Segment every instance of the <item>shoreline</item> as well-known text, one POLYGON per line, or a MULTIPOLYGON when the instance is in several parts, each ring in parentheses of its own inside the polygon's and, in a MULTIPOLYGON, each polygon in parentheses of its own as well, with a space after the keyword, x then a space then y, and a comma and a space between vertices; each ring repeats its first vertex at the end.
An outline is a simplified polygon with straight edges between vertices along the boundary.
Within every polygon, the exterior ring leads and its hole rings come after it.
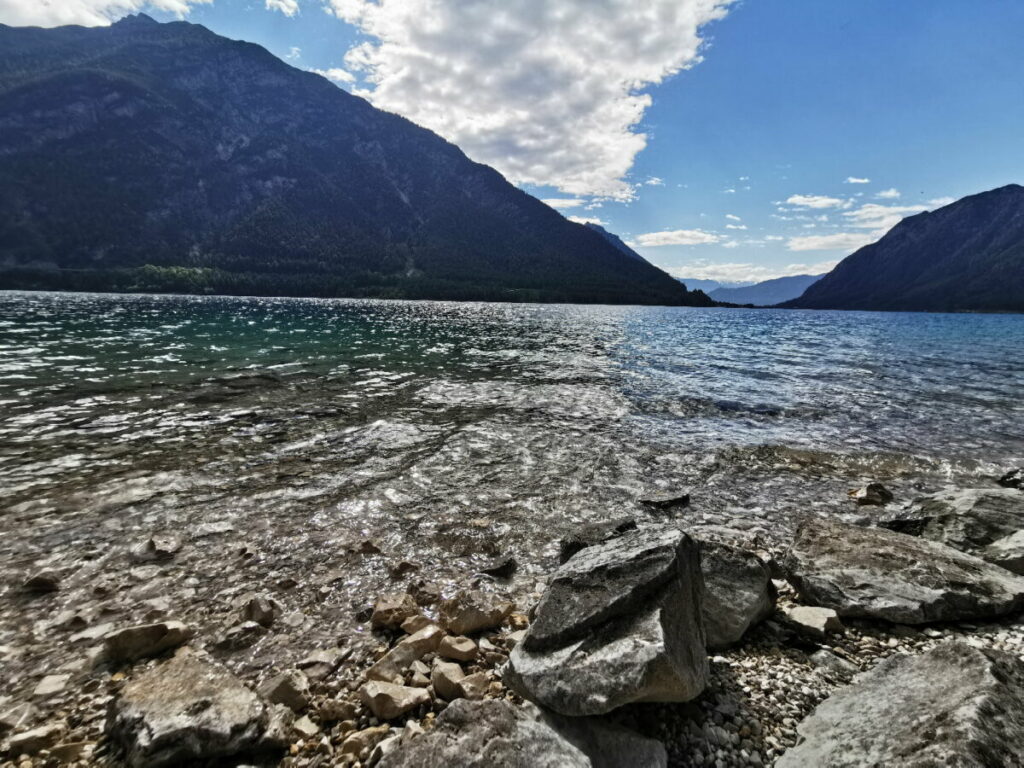
MULTIPOLYGON (((261 553, 236 544, 234 527, 212 521, 188 535, 135 529, 103 556, 96 548, 71 566, 59 550, 35 563, 19 562, 7 571, 6 613, 19 612, 20 636, 5 631, 0 660, 11 684, 0 705, 7 721, 21 714, 0 745, 8 750, 2 766, 119 764, 117 743, 106 736, 108 712, 130 682, 150 671, 157 675, 175 649, 185 645, 261 695, 287 702, 299 687, 301 704, 292 715, 283 759, 257 764, 290 766, 369 765, 375 739, 396 748, 433 723, 450 704, 435 691, 436 646, 416 660, 425 667, 401 670, 408 688, 412 673, 432 697, 396 718, 377 718, 365 702, 366 673, 422 624, 451 630, 441 601, 458 602, 481 590, 486 600, 515 603, 483 629, 466 632, 475 651, 458 663, 475 684, 455 698, 524 700, 502 682, 502 668, 530 624, 527 615, 544 593, 549 575, 520 567, 515 580, 538 578, 530 591, 505 578, 484 575, 435 581, 429 568, 384 553, 372 537, 347 542, 346 560, 389 564, 390 591, 367 594, 363 604, 332 612, 338 623, 322 616, 315 621, 287 595, 301 589, 314 601, 332 593, 335 579, 345 579, 347 571, 310 567, 304 584, 286 574, 285 562, 262 562, 274 588, 262 591, 244 577, 245 564, 261 563, 261 553), (175 630, 181 620, 188 632, 153 647, 134 663, 97 660, 97 649, 124 627, 154 624, 175 630), (27 763, 9 749, 8 740, 58 723, 47 738, 56 738, 27 763), (211 600, 200 593, 207 565, 222 571, 226 563, 239 568, 211 600), (380 600, 393 593, 417 595, 382 624, 380 600), (211 561, 210 544, 220 551, 231 545, 236 560, 211 561), (398 625, 413 615, 424 616, 402 630, 398 625), (272 690, 284 675, 286 694, 272 690), (11 583, 14 571, 29 579, 11 583)), ((735 647, 708 651, 710 668, 708 689, 686 704, 631 704, 608 715, 611 720, 664 743, 670 766, 707 765, 721 766, 770 765, 797 742, 796 726, 823 700, 882 659, 901 653, 921 654, 943 642, 957 638, 977 647, 1005 650, 1024 660, 1024 617, 1020 613, 988 621, 938 622, 916 627, 862 619, 842 619, 842 630, 816 637, 786 617, 799 600, 793 586, 783 578, 784 538, 769 542, 743 528, 725 528, 728 546, 757 555, 772 574, 777 599, 770 615, 748 631, 735 647)), ((674 525, 706 541, 724 541, 721 526, 690 522, 688 502, 668 518, 661 509, 638 521, 641 532, 653 525, 674 525)), ((858 507, 862 521, 878 516, 873 507, 858 507)))

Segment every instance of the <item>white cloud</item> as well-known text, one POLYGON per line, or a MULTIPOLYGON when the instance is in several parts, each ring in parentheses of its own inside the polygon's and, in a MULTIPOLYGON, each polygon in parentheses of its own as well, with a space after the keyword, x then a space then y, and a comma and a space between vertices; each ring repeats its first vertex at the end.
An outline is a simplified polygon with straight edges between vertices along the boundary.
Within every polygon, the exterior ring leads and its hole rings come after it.
POLYGON ((644 183, 645 185, 652 186, 664 186, 664 180, 658 177, 649 177, 644 183))
POLYGON ((377 106, 398 113, 441 134, 465 150, 472 159, 492 165, 517 184, 550 185, 569 195, 598 195, 631 200, 636 190, 625 178, 648 137, 637 128, 653 98, 644 90, 701 61, 701 25, 725 16, 732 0, 601 0, 479 0, 455 2, 440 0, 325 0, 335 15, 356 26, 368 39, 348 52, 347 63, 365 72, 369 87, 358 92, 377 106))
POLYGON ((956 198, 948 196, 936 198, 927 201, 928 205, 934 208, 939 208, 950 204, 956 202, 956 198))
POLYGON ((717 280, 722 282, 753 283, 775 278, 803 274, 822 274, 834 268, 838 261, 830 260, 810 264, 802 263, 778 267, 766 266, 747 262, 713 263, 706 260, 698 260, 686 265, 670 268, 666 271, 675 276, 684 278, 717 280))
POLYGON ((293 46, 289 48, 289 53, 284 57, 288 60, 298 60, 301 56, 301 48, 297 46, 293 46))
POLYGON ((72 24, 88 26, 104 26, 127 14, 140 11, 148 6, 182 16, 186 15, 193 5, 209 3, 213 0, 0 0, 0 23, 16 26, 34 26, 51 27, 72 24))
POLYGON ((723 189, 723 194, 735 194, 737 189, 733 188, 728 188, 724 190, 723 189))
POLYGON ((838 198, 816 195, 793 195, 784 202, 802 208, 816 209, 835 208, 843 207, 847 204, 845 200, 838 198))
POLYGON ((741 217, 738 216, 733 214, 727 214, 726 213, 725 218, 734 221, 741 221, 741 217))
POLYGON ((290 18, 299 12, 299 8, 297 0, 265 0, 265 7, 269 10, 276 10, 281 12, 290 18))
POLYGON ((901 194, 899 190, 895 188, 888 188, 890 189, 883 190, 879 192, 875 195, 876 198, 885 199, 896 199, 900 198, 901 194))
POLYGON ((725 229, 738 230, 747 230, 747 225, 738 224, 740 225, 732 224, 725 225, 725 229))
POLYGON ((353 74, 342 68, 316 69, 314 68, 309 71, 320 75, 328 79, 338 83, 352 83, 356 80, 353 74))
POLYGON ((669 230, 642 234, 636 237, 637 244, 641 246, 652 247, 678 245, 690 245, 711 244, 719 242, 721 239, 719 235, 701 230, 684 230, 669 230))
POLYGON ((597 217, 591 217, 569 216, 569 220, 581 224, 593 223, 604 227, 608 226, 607 222, 597 217))
MULTIPOLYGON (((541 201, 550 207, 557 209, 569 209, 584 206, 586 202, 586 200, 578 198, 548 198, 541 201)), ((591 206, 587 206, 588 210, 591 206)))
POLYGON ((787 249, 793 251, 828 250, 836 250, 853 251, 876 240, 870 233, 837 233, 829 235, 815 235, 792 237, 787 241, 787 249))
POLYGON ((871 180, 868 178, 863 178, 848 176, 844 183, 849 184, 868 184, 871 180))
POLYGON ((767 241, 781 241, 785 239, 783 236, 773 235, 767 235, 763 238, 767 241))

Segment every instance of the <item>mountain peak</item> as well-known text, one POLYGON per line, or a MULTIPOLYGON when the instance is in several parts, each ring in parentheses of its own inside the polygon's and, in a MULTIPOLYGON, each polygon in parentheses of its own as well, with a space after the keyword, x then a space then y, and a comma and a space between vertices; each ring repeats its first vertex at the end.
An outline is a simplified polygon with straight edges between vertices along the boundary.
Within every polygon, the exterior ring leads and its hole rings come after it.
POLYGON ((144 13, 139 13, 135 14, 129 14, 116 21, 113 26, 124 28, 139 27, 148 27, 160 24, 155 19, 144 13))

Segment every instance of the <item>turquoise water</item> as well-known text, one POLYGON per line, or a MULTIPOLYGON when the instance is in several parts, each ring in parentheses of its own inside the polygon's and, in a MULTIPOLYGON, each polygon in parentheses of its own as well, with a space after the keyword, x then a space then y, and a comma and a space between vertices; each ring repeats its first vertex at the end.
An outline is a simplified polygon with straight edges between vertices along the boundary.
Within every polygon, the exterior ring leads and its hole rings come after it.
MULTIPOLYGON (((137 589, 123 564, 125 546, 152 530, 172 530, 190 542, 144 594, 174 594, 175 615, 215 629, 241 589, 261 590, 307 616, 301 648, 328 646, 369 596, 397 588, 390 569, 402 559, 419 567, 412 575, 463 586, 486 558, 512 551, 521 565, 508 589, 526 606, 556 561, 559 538, 583 522, 622 515, 649 516, 635 501, 648 491, 694 489, 686 524, 730 526, 780 549, 796 521, 809 511, 862 516, 845 492, 869 479, 881 479, 903 500, 950 483, 978 485, 1023 459, 1024 316, 884 314, 666 308, 471 304, 0 293, 0 561, 11 580, 30 563, 55 562, 78 568, 84 560, 118 591, 137 589), (378 542, 381 554, 353 554, 352 544, 368 537, 378 542), (300 584, 290 591, 279 586, 286 575, 300 584)), ((128 599, 124 607, 144 620, 141 601, 128 599)))

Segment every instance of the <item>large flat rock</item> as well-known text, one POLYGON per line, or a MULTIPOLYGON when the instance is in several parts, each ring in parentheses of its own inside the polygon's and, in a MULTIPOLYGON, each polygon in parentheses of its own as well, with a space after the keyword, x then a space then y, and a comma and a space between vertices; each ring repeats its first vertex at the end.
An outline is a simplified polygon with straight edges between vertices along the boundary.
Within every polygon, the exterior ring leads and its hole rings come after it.
POLYGON ((1024 574, 1024 492, 1011 488, 994 489, 962 489, 946 491, 917 499, 905 509, 880 522, 879 526, 941 543, 998 565, 1019 574, 1024 574))
POLYGON ((857 679, 853 685, 839 689, 798 726, 800 741, 776 763, 777 768, 873 768, 880 766, 985 768, 1020 766, 1024 739, 1024 662, 1001 651, 977 649, 962 643, 946 643, 921 656, 894 655, 857 679))
POLYGON ((985 561, 935 542, 879 528, 865 528, 814 517, 802 524, 785 559, 789 578, 805 604, 833 608, 840 616, 878 619, 905 624, 992 618, 1024 609, 1024 579, 985 561))
POLYGON ((454 702, 438 717, 436 727, 426 733, 407 742, 383 758, 378 765, 382 768, 491 768, 498 766, 505 768, 664 768, 667 762, 665 748, 658 742, 595 718, 564 718, 544 712, 530 704, 515 706, 504 700, 469 701, 459 700, 454 702))
POLYGON ((556 596, 545 594, 538 606, 535 620, 503 671, 503 681, 526 698, 567 716, 599 715, 631 702, 684 702, 697 696, 706 686, 708 667, 701 610, 703 587, 697 542, 673 526, 656 526, 627 533, 620 538, 583 550, 560 568, 551 584, 556 596), (538 626, 542 633, 542 642, 529 641, 538 626), (583 597, 573 598, 573 588, 578 582, 583 597), (607 589, 599 587, 607 574, 607 589))
POLYGON ((126 765, 140 767, 186 764, 261 753, 283 747, 272 710, 260 697, 222 666, 185 649, 175 657, 144 672, 127 683, 111 704, 106 725, 107 734, 122 748, 126 765))

